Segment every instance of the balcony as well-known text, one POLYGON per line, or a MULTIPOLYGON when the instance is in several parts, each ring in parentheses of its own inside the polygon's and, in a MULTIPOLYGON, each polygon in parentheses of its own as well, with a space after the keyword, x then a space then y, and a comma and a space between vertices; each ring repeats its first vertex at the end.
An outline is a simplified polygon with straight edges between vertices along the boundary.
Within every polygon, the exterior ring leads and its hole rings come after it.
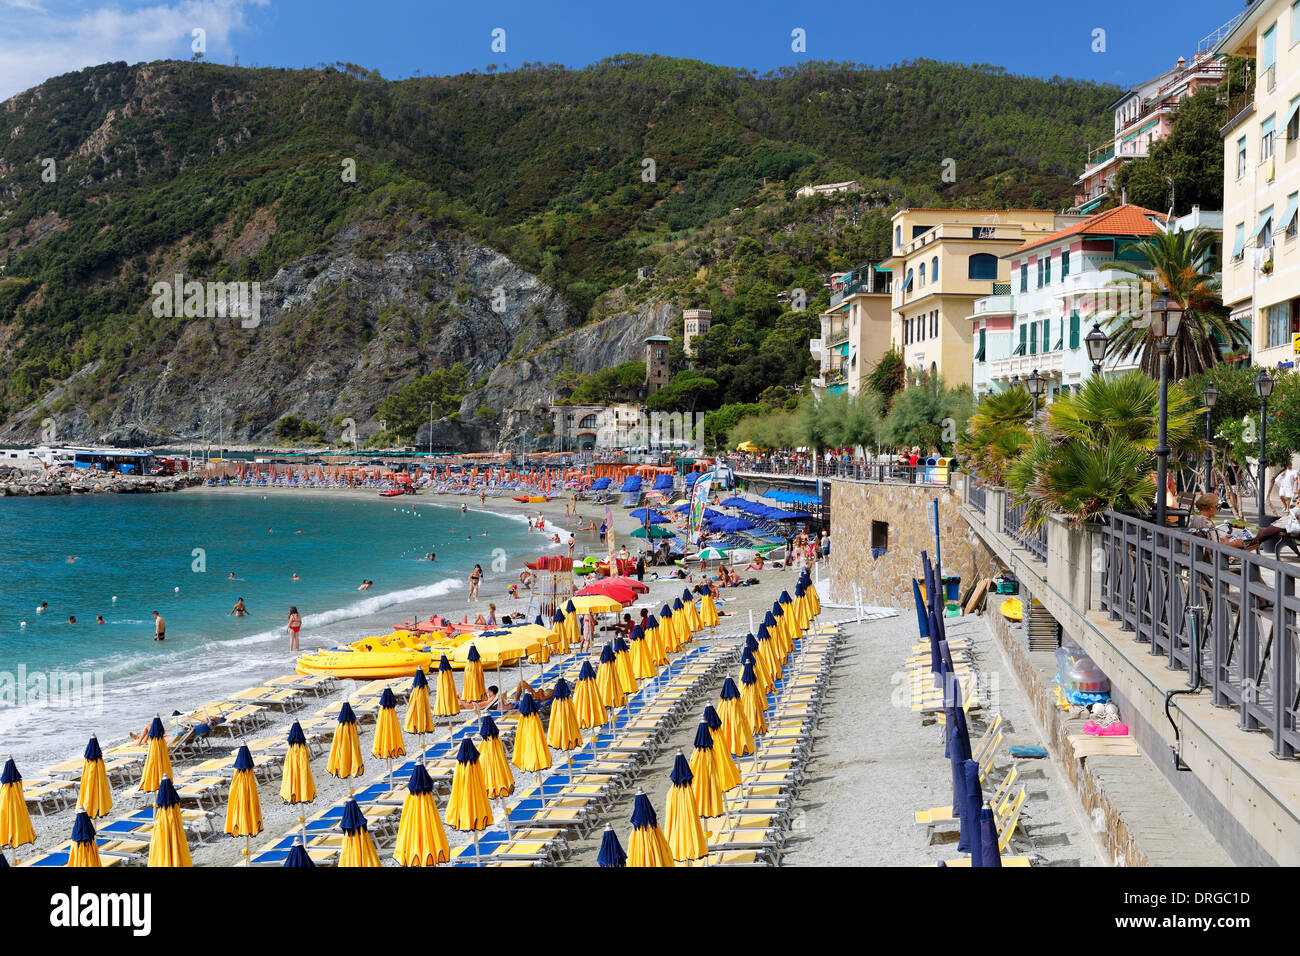
POLYGON ((1221 136, 1226 134, 1253 113, 1255 104, 1254 90, 1251 89, 1228 100, 1225 109, 1225 122, 1220 131, 1221 136))
POLYGON ((1023 380, 1036 369, 1042 374, 1063 371, 1064 365, 1065 349, 1033 354, 1019 355, 993 360, 988 363, 988 378, 993 379, 1009 379, 1018 374, 1023 380))
POLYGON ((849 333, 847 328, 843 328, 837 331, 832 331, 825 340, 825 349, 832 349, 847 342, 849 338, 849 333))
MULTIPOLYGON (((993 315, 1015 314, 1015 296, 1010 294, 995 294, 976 300, 974 304, 974 317, 993 315)), ((994 286, 1004 285, 999 283, 994 286)))

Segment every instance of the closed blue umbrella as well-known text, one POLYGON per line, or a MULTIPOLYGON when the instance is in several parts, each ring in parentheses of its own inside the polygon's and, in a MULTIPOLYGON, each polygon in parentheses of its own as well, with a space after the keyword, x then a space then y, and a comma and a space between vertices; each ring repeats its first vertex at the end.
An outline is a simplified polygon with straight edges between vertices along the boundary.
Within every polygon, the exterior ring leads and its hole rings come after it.
POLYGON ((996 829, 994 814, 991 808, 984 807, 980 810, 979 825, 979 852, 972 855, 972 866, 993 867, 1001 867, 998 836, 996 829))
POLYGON ((283 866, 289 868, 313 868, 317 865, 312 861, 303 843, 301 838, 297 838, 286 857, 283 866))
POLYGON ((964 784, 964 800, 961 817, 961 834, 958 846, 958 852, 968 852, 974 855, 979 854, 980 844, 979 819, 980 809, 983 802, 979 778, 979 766, 974 760, 967 760, 963 762, 964 784))
POLYGON ((960 747, 957 738, 957 729, 955 722, 946 724, 946 736, 948 740, 948 747, 952 785, 952 815, 960 820, 965 802, 965 785, 964 764, 965 758, 961 756, 960 747))
POLYGON ((603 833, 597 861, 599 867, 626 867, 627 856, 618 839, 611 825, 607 825, 603 833))

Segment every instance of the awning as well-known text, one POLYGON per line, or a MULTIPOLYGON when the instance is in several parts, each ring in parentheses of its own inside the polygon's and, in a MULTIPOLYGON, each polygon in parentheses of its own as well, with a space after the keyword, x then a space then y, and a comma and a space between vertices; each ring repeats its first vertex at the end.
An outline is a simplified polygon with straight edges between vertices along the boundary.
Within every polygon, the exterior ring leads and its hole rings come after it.
POLYGON ((856 352, 857 354, 856 346, 850 344, 848 355, 850 366, 856 362, 856 352))
POLYGON ((1288 231, 1300 208, 1300 193, 1293 193, 1290 198, 1283 214, 1279 220, 1279 228, 1284 233, 1288 231))
POLYGON ((907 291, 911 289, 913 280, 913 275, 908 273, 904 286, 904 291, 907 291))
POLYGON ((1236 322, 1250 324, 1252 315, 1252 308, 1248 305, 1234 310, 1230 313, 1229 320, 1236 322))
POLYGON ((1232 254, 1233 259, 1239 258, 1244 254, 1245 236, 1244 228, 1236 234, 1232 254))
POLYGON ((986 349, 984 344, 981 344, 974 358, 975 361, 980 362, 985 361, 985 353, 986 349))
POLYGON ((1300 97, 1297 97, 1291 104, 1284 127, 1289 130, 1293 124, 1297 123, 1297 117, 1300 112, 1300 97))
POLYGON ((1270 227, 1272 220, 1273 207, 1270 206, 1262 212, 1256 229, 1252 234, 1252 238, 1258 243, 1263 232, 1270 227))

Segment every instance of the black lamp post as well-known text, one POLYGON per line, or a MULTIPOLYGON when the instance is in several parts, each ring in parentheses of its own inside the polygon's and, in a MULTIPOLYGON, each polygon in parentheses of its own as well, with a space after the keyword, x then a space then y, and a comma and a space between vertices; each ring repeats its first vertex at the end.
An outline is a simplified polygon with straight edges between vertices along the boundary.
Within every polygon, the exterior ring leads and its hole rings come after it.
POLYGON ((1265 515, 1266 434, 1267 420, 1267 404, 1275 383, 1266 370, 1261 370, 1253 383, 1260 402, 1260 437, 1257 498, 1258 502, 1258 525, 1260 530, 1264 528, 1265 515))
POLYGON ((1167 523, 1167 485, 1169 449, 1167 435, 1168 392, 1168 358, 1170 350, 1170 341, 1177 333, 1184 311, 1178 303, 1162 295, 1151 303, 1149 310, 1151 318, 1150 324, 1151 330, 1157 341, 1159 356, 1159 420, 1158 441, 1155 451, 1157 463, 1156 516, 1158 525, 1163 528, 1167 523))
POLYGON ((1203 391, 1202 397, 1206 410, 1206 492, 1213 491, 1213 443, 1212 412, 1217 400, 1218 391, 1211 382, 1203 391))
POLYGON ((1098 323, 1094 322, 1092 329, 1085 337, 1085 343, 1089 357, 1092 363, 1092 372, 1094 376, 1099 374, 1103 365, 1110 340, 1100 328, 1098 323))
POLYGON ((1027 388, 1033 400, 1033 416, 1032 420, 1036 427, 1038 408, 1038 400, 1044 393, 1046 389, 1046 378, 1040 375, 1037 369, 1034 369, 1026 381, 1027 388))

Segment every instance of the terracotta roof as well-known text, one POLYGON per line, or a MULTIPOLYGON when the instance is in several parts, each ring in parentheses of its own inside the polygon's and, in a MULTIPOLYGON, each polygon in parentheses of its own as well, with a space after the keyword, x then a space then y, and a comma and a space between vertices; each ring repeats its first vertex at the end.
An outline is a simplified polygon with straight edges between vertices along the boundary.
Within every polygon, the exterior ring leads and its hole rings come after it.
POLYGON ((1033 239, 1004 256, 1006 258, 1074 235, 1135 236, 1150 236, 1161 230, 1149 217, 1154 217, 1161 222, 1168 222, 1165 214, 1131 204, 1125 204, 1096 214, 1076 224, 1041 238, 1033 239))

